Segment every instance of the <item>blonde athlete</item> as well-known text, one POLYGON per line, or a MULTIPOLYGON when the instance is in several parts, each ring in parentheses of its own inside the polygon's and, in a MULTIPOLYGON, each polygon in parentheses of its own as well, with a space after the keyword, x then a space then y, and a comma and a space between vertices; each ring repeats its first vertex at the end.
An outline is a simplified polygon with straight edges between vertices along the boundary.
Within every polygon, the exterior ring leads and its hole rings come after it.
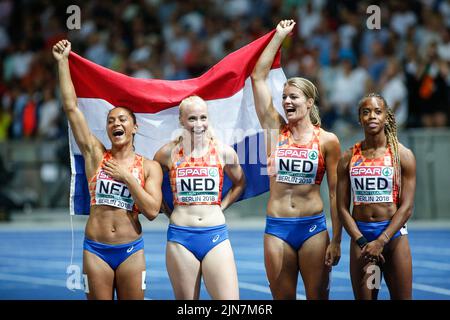
POLYGON ((340 258, 340 247, 342 227, 337 215, 335 194, 336 190, 336 169, 340 154, 340 145, 336 136, 320 128, 320 119, 315 101, 317 94, 317 89, 311 82, 303 78, 291 78, 285 83, 282 99, 283 107, 287 119, 287 123, 275 109, 269 88, 266 81, 276 54, 285 37, 292 31, 295 24, 294 20, 283 20, 277 25, 276 32, 259 59, 252 74, 253 92, 256 110, 262 128, 269 132, 267 144, 269 161, 270 189, 270 196, 267 208, 266 228, 264 239, 265 265, 273 299, 295 299, 299 270, 303 279, 307 299, 329 299, 329 275, 332 266, 337 264, 340 258), (333 237, 330 244, 319 186, 326 171, 327 176, 333 232, 333 237))
POLYGON ((160 166, 154 161, 146 159, 134 152, 133 142, 137 129, 136 118, 131 111, 123 107, 118 107, 111 110, 107 117, 106 129, 112 145, 111 150, 106 150, 100 141, 91 133, 83 114, 77 106, 77 99, 70 74, 68 58, 71 48, 70 41, 62 40, 52 47, 53 56, 57 62, 63 106, 76 141, 85 161, 85 169, 88 180, 91 199, 90 215, 86 225, 83 258, 83 271, 87 276, 86 290, 88 299, 113 299, 115 290, 118 299, 143 299, 145 286, 145 260, 143 247, 142 231, 138 216, 139 212, 143 213, 148 219, 153 220, 158 214, 162 199, 161 189, 162 173, 160 166))
POLYGON ((412 262, 406 227, 406 223, 412 213, 416 179, 416 165, 413 153, 398 142, 394 113, 381 95, 372 93, 364 97, 359 104, 359 121, 364 130, 365 140, 356 144, 342 156, 338 168, 338 187, 337 200, 339 213, 344 226, 353 240, 350 245, 350 272, 355 299, 376 299, 379 291, 376 285, 384 275, 392 299, 412 299, 412 262), (351 215, 349 210, 351 198, 353 194, 353 210, 351 215), (369 277, 378 281, 369 281, 369 277))
POLYGON ((176 299, 199 299, 200 285, 202 275, 207 290, 212 299, 226 300, 231 299, 239 299, 238 278, 223 211, 235 201, 245 188, 245 177, 234 149, 218 141, 211 133, 208 122, 208 109, 205 101, 197 96, 191 96, 181 102, 179 110, 179 120, 184 130, 178 140, 164 145, 153 158, 160 163, 164 170, 169 171, 171 185, 173 194, 174 210, 169 214, 170 222, 167 234, 166 260, 167 268, 176 299), (230 179, 233 185, 225 198, 221 199, 224 172, 230 179))

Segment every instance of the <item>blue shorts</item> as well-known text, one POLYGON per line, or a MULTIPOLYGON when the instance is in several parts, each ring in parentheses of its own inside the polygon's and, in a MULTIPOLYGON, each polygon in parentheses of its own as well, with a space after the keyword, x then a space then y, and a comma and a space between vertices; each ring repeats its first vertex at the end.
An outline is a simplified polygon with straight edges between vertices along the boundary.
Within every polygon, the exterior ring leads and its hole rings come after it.
POLYGON ((325 216, 323 213, 308 217, 280 218, 266 216, 266 224, 265 233, 278 237, 287 243, 296 251, 298 251, 305 241, 311 237, 327 229, 325 216))
POLYGON ((101 243, 93 241, 89 239, 85 238, 83 245, 84 250, 86 250, 96 255, 103 260, 114 270, 116 270, 122 262, 123 262, 130 256, 136 252, 144 248, 144 241, 142 237, 130 243, 114 245, 101 243))
MULTIPOLYGON (((384 220, 386 221, 374 222, 366 222, 356 221, 358 228, 365 238, 370 242, 378 238, 384 231, 388 226, 390 224, 391 220, 384 220)), ((407 228, 405 224, 394 236, 392 236, 390 240, 392 240, 400 236, 408 234, 407 228)))
POLYGON ((187 227, 170 224, 167 233, 167 241, 170 241, 178 243, 182 245, 193 254, 201 262, 208 252, 220 243, 228 238, 228 231, 225 224, 211 227, 187 227))

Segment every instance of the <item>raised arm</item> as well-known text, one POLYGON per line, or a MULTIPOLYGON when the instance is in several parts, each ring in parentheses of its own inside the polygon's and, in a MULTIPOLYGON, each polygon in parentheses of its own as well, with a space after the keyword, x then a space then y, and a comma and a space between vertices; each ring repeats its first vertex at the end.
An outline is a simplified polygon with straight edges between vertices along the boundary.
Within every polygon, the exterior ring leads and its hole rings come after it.
POLYGON ((266 81, 275 57, 283 41, 292 30, 295 25, 294 20, 281 20, 277 26, 275 34, 261 55, 255 66, 251 76, 253 93, 256 111, 258 118, 263 129, 279 129, 284 120, 278 113, 274 107, 271 93, 266 81))
POLYGON ((54 57, 57 62, 60 88, 62 97, 63 108, 66 114, 76 141, 79 148, 85 158, 91 156, 94 152, 103 151, 104 148, 100 141, 92 134, 87 124, 87 122, 83 114, 77 106, 77 99, 74 87, 71 78, 68 58, 71 48, 71 43, 66 40, 62 40, 53 46, 52 52, 54 57))
POLYGON ((227 175, 230 179, 232 183, 232 186, 229 191, 225 197, 222 201, 221 206, 222 210, 226 209, 233 203, 237 200, 244 190, 246 184, 245 175, 239 163, 238 157, 234 149, 227 145, 222 145, 222 157, 224 165, 224 170, 227 175))
POLYGON ((325 262, 327 266, 337 265, 341 256, 340 246, 342 233, 342 224, 337 211, 336 196, 337 172, 337 166, 341 155, 340 144, 337 136, 331 133, 324 133, 325 139, 325 157, 327 181, 329 190, 330 209, 332 224, 332 239, 326 251, 326 260, 325 262))

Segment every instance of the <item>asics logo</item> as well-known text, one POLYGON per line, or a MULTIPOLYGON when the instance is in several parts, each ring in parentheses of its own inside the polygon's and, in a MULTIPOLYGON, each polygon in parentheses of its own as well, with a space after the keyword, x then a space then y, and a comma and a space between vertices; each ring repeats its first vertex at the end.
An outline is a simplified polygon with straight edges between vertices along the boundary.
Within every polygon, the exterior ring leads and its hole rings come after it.
POLYGON ((219 240, 220 236, 220 235, 217 234, 217 236, 216 234, 212 240, 213 243, 217 242, 219 240))
POLYGON ((130 253, 134 248, 134 246, 131 246, 131 247, 127 249, 127 253, 130 253))
POLYGON ((313 232, 317 227, 317 225, 313 225, 309 230, 309 232, 313 232))

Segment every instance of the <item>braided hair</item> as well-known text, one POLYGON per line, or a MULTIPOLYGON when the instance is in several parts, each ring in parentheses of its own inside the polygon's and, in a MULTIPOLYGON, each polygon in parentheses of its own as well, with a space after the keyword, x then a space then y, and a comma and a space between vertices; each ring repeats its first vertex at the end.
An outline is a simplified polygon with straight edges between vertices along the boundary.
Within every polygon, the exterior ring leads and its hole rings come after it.
POLYGON ((399 197, 401 190, 401 167, 399 149, 399 143, 397 133, 397 127, 393 110, 389 107, 384 97, 377 93, 369 93, 362 98, 358 104, 358 115, 366 99, 371 98, 376 98, 382 101, 386 111, 386 122, 384 128, 384 132, 386 136, 388 146, 390 149, 393 157, 394 177, 394 186, 396 185, 398 187, 399 197))

